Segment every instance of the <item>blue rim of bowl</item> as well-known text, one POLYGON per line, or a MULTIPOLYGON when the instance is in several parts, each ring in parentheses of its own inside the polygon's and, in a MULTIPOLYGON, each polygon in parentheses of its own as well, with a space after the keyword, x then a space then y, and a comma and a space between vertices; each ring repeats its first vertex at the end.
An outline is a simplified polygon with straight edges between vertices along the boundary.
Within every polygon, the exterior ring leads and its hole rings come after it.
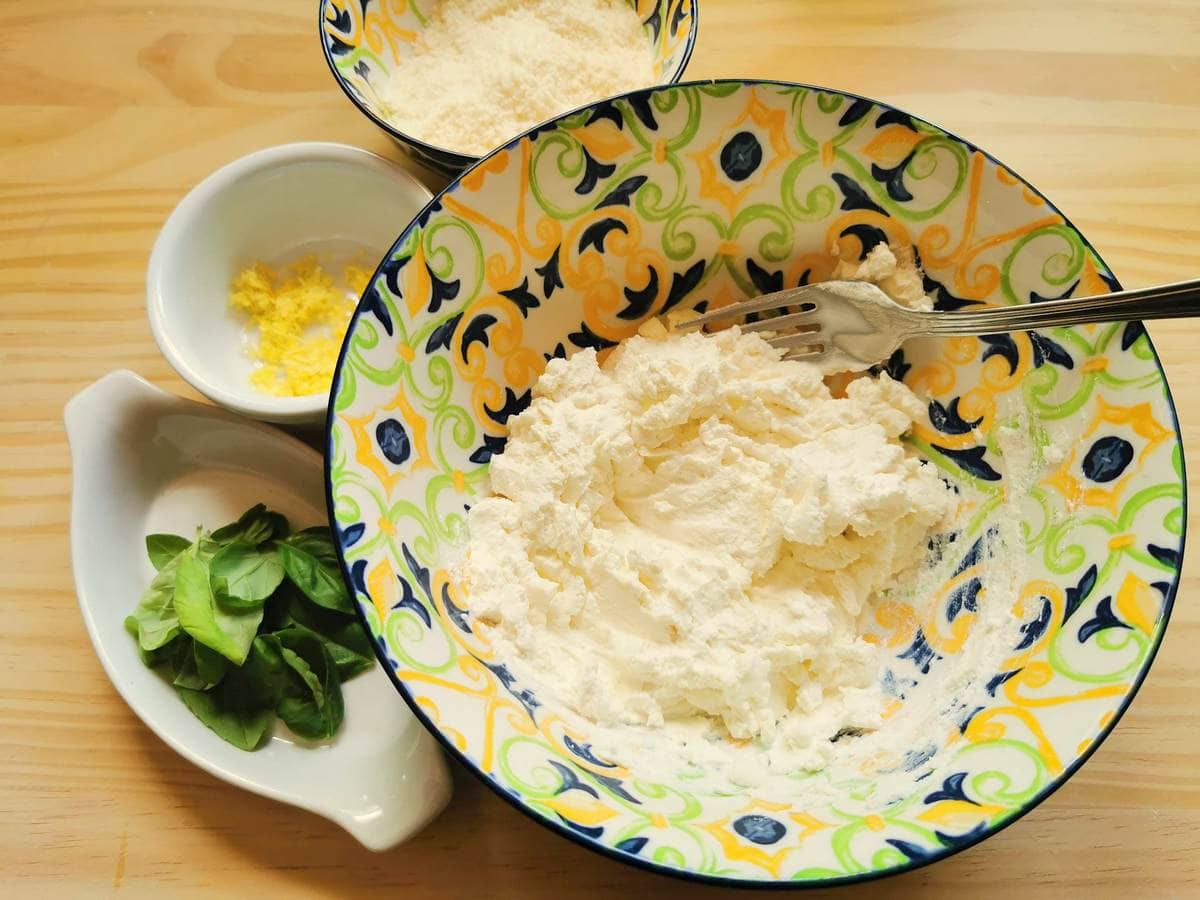
MULTIPOLYGON (((552 117, 523 132, 511 141, 479 156, 466 154, 426 142, 401 131, 368 109, 346 82, 337 68, 323 34, 325 11, 331 0, 320 0, 318 7, 318 36, 326 63, 337 84, 355 107, 394 139, 417 148, 429 157, 447 157, 447 164, 461 166, 464 170, 514 144, 528 133, 539 131, 546 125, 574 112, 589 108, 606 100, 629 96, 667 86, 678 84, 691 58, 697 38, 699 23, 699 0, 685 0, 691 4, 691 21, 682 56, 670 78, 650 87, 605 98, 598 98, 574 109, 552 117)), ((450 185, 455 183, 461 173, 456 173, 450 185)))
MULTIPOLYGON (((1157 636, 1136 679, 1108 723, 1097 734, 1086 749, 1073 760, 1053 782, 1000 823, 926 857, 883 870, 808 881, 765 880, 708 875, 659 864, 602 844, 538 814, 505 790, 456 747, 426 715, 397 676, 380 647, 359 603, 355 602, 356 613, 371 642, 380 664, 414 715, 451 755, 499 797, 544 827, 578 845, 625 864, 654 873, 705 884, 763 890, 807 890, 863 883, 914 871, 967 850, 1015 823, 1055 793, 1086 763, 1117 726, 1147 678, 1167 630, 1180 583, 1187 532, 1188 511, 1186 457, 1177 411, 1162 362, 1147 330, 1143 333, 1163 380, 1164 392, 1180 451, 1180 482, 1185 486, 1182 497, 1183 526, 1179 539, 1179 566, 1164 599, 1157 636)), ((1011 173, 1079 236, 1084 245, 1108 272, 1112 271, 1085 235, 1038 189, 990 153, 937 124, 870 97, 812 84, 768 79, 719 78, 664 84, 616 96, 615 100, 651 94, 664 88, 730 85, 800 88, 867 102, 887 111, 898 112, 932 127, 1011 173)), ((334 406, 344 359, 363 308, 361 297, 347 328, 333 375, 325 427, 325 484, 327 515, 338 539, 334 541, 338 561, 351 596, 356 596, 336 522, 330 464, 333 428, 336 417, 334 406)), ((591 102, 537 126, 483 156, 471 169, 456 176, 407 224, 371 276, 368 285, 374 284, 384 265, 408 237, 413 228, 423 223, 444 197, 458 189, 464 176, 498 153, 515 148, 526 136, 543 131, 548 124, 595 106, 591 102)), ((1114 290, 1124 289, 1113 274, 1114 290)))

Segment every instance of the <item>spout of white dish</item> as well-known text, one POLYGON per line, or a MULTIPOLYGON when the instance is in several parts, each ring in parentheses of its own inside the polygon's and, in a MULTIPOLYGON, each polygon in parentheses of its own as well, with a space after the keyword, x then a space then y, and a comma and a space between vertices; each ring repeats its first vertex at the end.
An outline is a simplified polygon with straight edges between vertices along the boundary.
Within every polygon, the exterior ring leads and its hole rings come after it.
POLYGON ((420 750, 408 763, 403 780, 408 783, 398 790, 395 784, 382 786, 383 795, 373 796, 377 788, 367 787, 361 797, 362 806, 357 810, 315 810, 340 826, 366 848, 375 852, 384 852, 402 843, 420 831, 446 807, 452 794, 452 782, 444 756, 431 736, 426 735, 420 750))
POLYGON ((72 397, 65 406, 63 417, 73 462, 77 464, 81 457, 100 445, 106 445, 111 441, 114 427, 122 411, 139 403, 165 396, 163 392, 129 370, 116 370, 99 379, 72 397))

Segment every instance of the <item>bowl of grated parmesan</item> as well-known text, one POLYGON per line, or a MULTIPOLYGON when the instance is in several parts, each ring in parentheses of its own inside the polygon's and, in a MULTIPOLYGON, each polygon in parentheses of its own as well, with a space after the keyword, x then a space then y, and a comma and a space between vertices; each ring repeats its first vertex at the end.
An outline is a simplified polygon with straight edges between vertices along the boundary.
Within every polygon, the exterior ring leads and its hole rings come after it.
POLYGON ((351 101, 416 160, 440 173, 453 175, 528 129, 565 112, 614 95, 679 80, 691 56, 697 29, 697 0, 442 0, 427 4, 392 4, 376 0, 321 0, 320 26, 323 51, 332 74, 351 101))

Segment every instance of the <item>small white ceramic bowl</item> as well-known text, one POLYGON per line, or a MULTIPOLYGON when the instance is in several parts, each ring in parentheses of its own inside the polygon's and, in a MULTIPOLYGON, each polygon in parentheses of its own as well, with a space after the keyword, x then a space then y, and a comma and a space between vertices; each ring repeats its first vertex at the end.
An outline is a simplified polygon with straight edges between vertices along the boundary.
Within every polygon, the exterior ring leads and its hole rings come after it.
POLYGON ((157 239, 150 258, 147 280, 148 317, 155 339, 170 364, 192 386, 218 404, 250 417, 281 423, 312 424, 323 420, 328 400, 327 392, 298 397, 274 397, 257 391, 248 380, 255 364, 244 348, 245 321, 229 307, 229 288, 236 274, 258 261, 279 266, 310 252, 344 258, 349 248, 360 247, 369 266, 384 256, 396 234, 432 197, 428 190, 399 166, 362 149, 339 144, 314 142, 283 145, 251 153, 217 170, 192 189, 171 213, 157 239))
POLYGON ((451 794, 450 774, 436 742, 403 704, 397 704, 387 674, 378 666, 344 684, 346 719, 334 739, 318 744, 302 743, 281 725, 261 749, 248 753, 223 741, 188 712, 167 681, 141 663, 134 640, 124 631, 123 621, 155 573, 144 552, 143 535, 156 532, 190 533, 197 525, 227 522, 258 501, 285 513, 297 527, 325 521, 321 454, 287 434, 220 410, 163 392, 127 371, 115 371, 84 389, 66 404, 64 415, 72 457, 71 557, 80 608, 97 656, 113 684, 134 712, 168 745, 199 767, 236 786, 311 811, 336 822, 371 850, 387 850, 414 834, 444 807, 451 794))

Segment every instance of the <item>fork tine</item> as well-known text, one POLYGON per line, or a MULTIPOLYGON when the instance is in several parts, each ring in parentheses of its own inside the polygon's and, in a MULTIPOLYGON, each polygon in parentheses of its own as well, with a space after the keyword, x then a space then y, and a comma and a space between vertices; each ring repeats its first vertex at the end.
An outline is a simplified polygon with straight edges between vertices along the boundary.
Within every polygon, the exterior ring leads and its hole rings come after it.
POLYGON ((805 303, 805 297, 811 286, 800 287, 772 293, 756 298, 735 303, 707 312, 692 319, 679 323, 675 330, 684 330, 701 326, 725 319, 742 317, 748 314, 799 305, 805 303))
POLYGON ((777 331, 794 327, 812 325, 820 326, 819 311, 816 307, 807 311, 799 312, 739 325, 741 332, 777 331))
POLYGON ((822 335, 820 331, 816 330, 776 336, 767 340, 771 346, 779 348, 801 348, 806 346, 822 344, 822 335))
POLYGON ((826 355, 827 351, 824 345, 820 344, 812 344, 805 347, 791 350, 782 356, 782 360, 787 361, 804 361, 815 362, 826 355))

